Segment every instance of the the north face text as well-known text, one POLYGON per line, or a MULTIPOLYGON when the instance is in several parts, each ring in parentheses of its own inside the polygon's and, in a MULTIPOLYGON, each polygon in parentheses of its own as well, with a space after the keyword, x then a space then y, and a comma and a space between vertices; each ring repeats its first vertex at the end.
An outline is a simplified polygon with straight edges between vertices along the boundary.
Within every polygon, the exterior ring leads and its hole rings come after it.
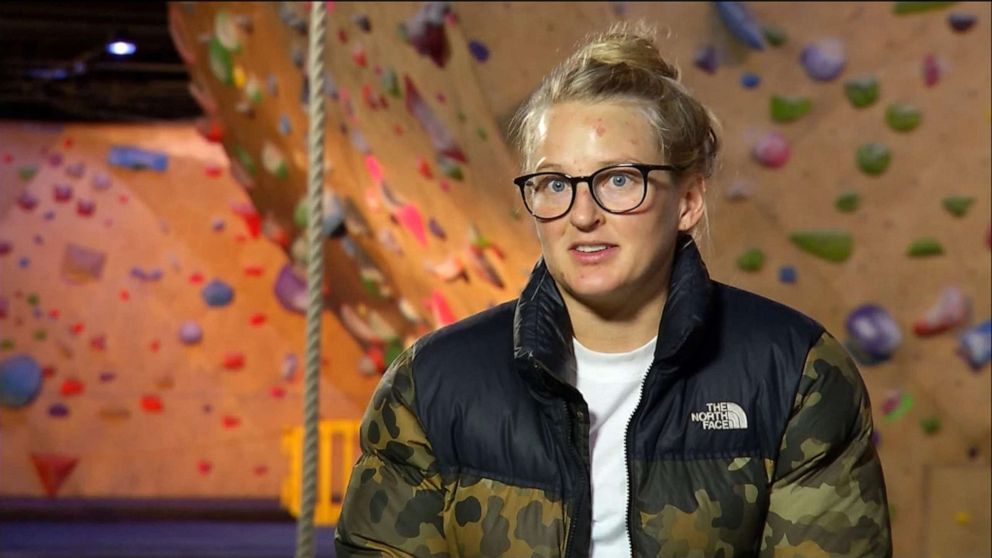
POLYGON ((704 430, 747 429, 747 419, 746 415, 741 407, 735 403, 729 402, 719 402, 717 403, 707 403, 705 411, 694 412, 690 413, 690 417, 691 421, 701 423, 704 430))

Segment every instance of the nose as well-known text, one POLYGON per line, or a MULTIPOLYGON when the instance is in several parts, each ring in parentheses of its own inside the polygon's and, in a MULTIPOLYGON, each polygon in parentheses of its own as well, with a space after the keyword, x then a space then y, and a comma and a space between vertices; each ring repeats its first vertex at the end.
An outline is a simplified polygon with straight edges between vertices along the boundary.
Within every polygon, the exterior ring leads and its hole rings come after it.
POLYGON ((591 187, 588 182, 582 182, 577 186, 574 203, 569 213, 569 220, 575 227, 581 230, 590 230, 594 228, 604 220, 604 212, 594 199, 591 192, 591 187))

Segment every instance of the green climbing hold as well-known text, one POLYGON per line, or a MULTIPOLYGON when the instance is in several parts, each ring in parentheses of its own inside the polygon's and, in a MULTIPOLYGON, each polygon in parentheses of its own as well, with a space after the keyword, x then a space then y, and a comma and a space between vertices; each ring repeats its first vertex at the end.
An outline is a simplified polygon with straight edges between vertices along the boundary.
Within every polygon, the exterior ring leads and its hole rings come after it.
POLYGON ((961 217, 965 215, 968 209, 974 201, 974 197, 954 196, 948 196, 943 199, 942 204, 945 209, 957 217, 961 217))
POLYGON ((484 128, 480 126, 481 127, 477 127, 476 132, 479 138, 485 141, 486 140, 488 139, 488 134, 484 128))
POLYGON ((214 28, 218 42, 227 50, 234 54, 240 52, 241 42, 240 35, 236 20, 225 11, 219 11, 215 17, 214 28))
POLYGON ((911 257, 922 257, 943 254, 944 250, 940 242, 934 238, 930 237, 927 237, 918 239, 911 244, 907 251, 907 255, 911 257))
POLYGON ((210 68, 214 77, 226 85, 234 85, 233 72, 233 63, 231 54, 222 44, 217 37, 211 37, 209 44, 209 54, 210 68))
POLYGON ((288 168, 285 158, 281 150, 269 141, 263 143, 262 154, 262 158, 263 166, 269 173, 278 178, 283 180, 289 177, 288 168))
POLYGON ((762 250, 756 248, 752 248, 744 252, 737 260, 737 265, 741 270, 749 272, 755 272, 760 270, 764 264, 765 256, 762 250))
POLYGON ((463 123, 467 121, 467 117, 464 112, 460 110, 456 113, 456 117, 459 123, 463 123))
POLYGON ((248 99, 252 104, 257 105, 261 102, 263 98, 261 85, 257 77, 250 74, 245 85, 245 93, 248 99))
POLYGON ((454 180, 462 181, 464 177, 463 173, 460 167, 449 159, 443 157, 438 160, 439 171, 445 176, 454 180))
POLYGON ((930 417, 925 417, 920 420, 920 425, 922 429, 927 435, 931 435, 935 434, 940 431, 941 427, 941 422, 939 418, 935 416, 928 416, 930 417))
POLYGON ((807 97, 772 95, 770 102, 771 119, 776 122, 789 122, 794 121, 809 113, 812 108, 812 101, 807 97))
POLYGON ((9 338, 4 338, 0 343, 0 349, 5 351, 12 350, 15 346, 13 339, 9 338))
POLYGON ((801 249, 811 254, 832 262, 842 262, 848 259, 853 249, 853 240, 848 232, 837 230, 809 230, 793 232, 790 236, 790 240, 801 249))
POLYGON ((857 77, 847 81, 844 86, 846 95, 851 104, 856 108, 864 108, 873 104, 879 98, 879 86, 878 81, 873 75, 857 77))
POLYGON ((946 8, 956 3, 952 1, 932 1, 928 2, 920 1, 896 1, 893 5, 893 13, 899 15, 909 14, 946 8))
POLYGON ((307 228, 309 217, 309 200, 307 196, 302 196, 298 202, 294 210, 293 217, 293 223, 298 229, 303 230, 307 228))
POLYGON ((30 293, 26 298, 26 302, 33 307, 38 305, 40 301, 39 295, 35 293, 30 293))
POLYGON ((887 169, 891 161, 891 152, 888 147, 883 144, 877 143, 868 143, 861 146, 857 152, 857 163, 860 169, 865 173, 871 175, 880 175, 887 169))
POLYGON ((404 349, 401 340, 398 338, 394 338, 387 344, 385 352, 385 359, 387 367, 397 358, 401 355, 404 349))
POLYGON ((18 175, 21 181, 25 182, 29 181, 36 175, 38 171, 38 167, 35 165, 26 165, 18 168, 18 175))
POLYGON ((42 329, 38 329, 40 330, 36 330, 33 334, 33 338, 37 341, 43 341, 45 340, 47 336, 47 332, 42 329))
POLYGON ((374 279, 364 276, 362 276, 360 280, 365 291, 372 297, 377 299, 382 298, 382 294, 380 290, 379 284, 374 279))
POLYGON ((762 30, 764 37, 771 46, 777 47, 783 45, 788 41, 788 36, 783 29, 773 26, 764 26, 762 30))
POLYGON ((845 192, 838 196, 835 201, 835 206, 838 211, 846 213, 850 213, 856 211, 860 203, 860 197, 858 193, 854 192, 845 192))
POLYGON ((887 421, 894 422, 904 417, 913 408, 915 401, 912 395, 906 393, 902 393, 897 401, 895 401, 891 409, 892 410, 885 411, 885 417, 887 421))
POLYGON ((245 170, 249 174, 254 177, 257 173, 257 168, 254 160, 245 148, 240 145, 235 145, 232 149, 235 156, 245 170))
POLYGON ((893 130, 901 132, 907 132, 912 130, 918 126, 921 120, 921 111, 916 107, 912 105, 904 103, 891 103, 886 110, 885 118, 887 123, 893 130))
POLYGON ((399 84, 397 75, 394 69, 390 67, 385 70, 382 77, 382 81, 383 89, 391 96, 395 98, 400 98, 402 94, 399 84))

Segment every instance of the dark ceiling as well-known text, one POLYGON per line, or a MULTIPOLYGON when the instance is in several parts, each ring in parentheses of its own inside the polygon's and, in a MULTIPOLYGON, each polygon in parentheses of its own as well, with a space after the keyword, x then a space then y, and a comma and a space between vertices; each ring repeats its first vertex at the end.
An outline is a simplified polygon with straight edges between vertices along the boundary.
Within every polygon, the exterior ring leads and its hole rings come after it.
POLYGON ((167 2, 136 1, 132 2, 0 2, 0 119, 80 121, 135 121, 190 118, 203 113, 187 91, 188 73, 174 47, 168 31, 167 2), (138 48, 134 55, 121 60, 105 52, 105 45, 114 33, 128 34, 138 48))

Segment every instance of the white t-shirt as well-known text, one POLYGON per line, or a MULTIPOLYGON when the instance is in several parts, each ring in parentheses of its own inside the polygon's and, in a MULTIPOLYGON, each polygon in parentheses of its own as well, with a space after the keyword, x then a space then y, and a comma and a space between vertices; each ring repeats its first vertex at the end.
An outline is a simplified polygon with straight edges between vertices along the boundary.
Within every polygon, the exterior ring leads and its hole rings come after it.
POLYGON ((590 437, 592 521, 591 558, 630 557, 632 552, 626 522, 629 475, 627 469, 624 442, 627 425, 637 405, 642 384, 652 361, 657 341, 656 337, 643 346, 627 353, 602 353, 591 351, 573 338, 577 367, 576 386, 588 404, 590 420, 590 437))

